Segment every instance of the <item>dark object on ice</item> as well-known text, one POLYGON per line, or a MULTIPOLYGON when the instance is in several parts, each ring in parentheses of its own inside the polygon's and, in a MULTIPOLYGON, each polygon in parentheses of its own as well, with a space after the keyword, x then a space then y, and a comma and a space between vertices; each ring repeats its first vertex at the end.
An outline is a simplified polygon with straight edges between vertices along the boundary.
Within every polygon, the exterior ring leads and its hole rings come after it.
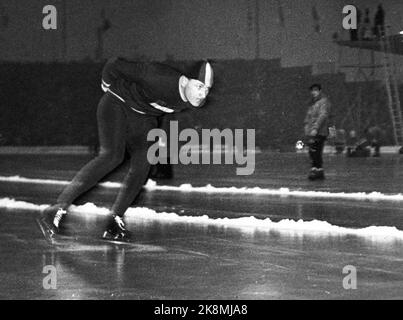
POLYGON ((347 148, 347 157, 371 157, 371 148, 375 148, 374 149, 373 157, 380 157, 380 150, 382 143, 384 134, 380 127, 376 126, 367 127, 364 132, 365 137, 359 140, 353 144, 354 138, 356 138, 355 131, 350 133, 350 147, 347 148))
POLYGON ((172 166, 169 162, 169 159, 167 164, 162 164, 158 163, 154 165, 152 165, 150 171, 149 178, 160 179, 172 179, 173 177, 173 173, 172 166))
POLYGON ((325 178, 324 172, 323 168, 319 168, 313 167, 310 171, 308 177, 308 179, 313 181, 314 180, 324 180, 325 178))
POLYGON ((336 135, 334 139, 334 144, 336 152, 336 154, 342 154, 346 146, 346 133, 344 129, 338 129, 340 130, 336 130, 336 135))
POLYGON ((347 150, 347 157, 370 157, 370 149, 366 148, 362 149, 352 148, 353 147, 348 147, 347 150))
POLYGON ((370 144, 367 139, 360 139, 356 145, 357 146, 349 147, 347 149, 347 154, 346 152, 347 157, 369 157, 371 153, 370 146, 370 144))

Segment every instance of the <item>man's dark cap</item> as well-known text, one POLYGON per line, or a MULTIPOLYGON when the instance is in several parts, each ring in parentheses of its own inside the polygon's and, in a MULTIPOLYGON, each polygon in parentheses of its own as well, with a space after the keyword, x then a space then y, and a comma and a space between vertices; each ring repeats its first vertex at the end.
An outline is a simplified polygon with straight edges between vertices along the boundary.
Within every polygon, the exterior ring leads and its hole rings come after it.
POLYGON ((320 92, 322 89, 322 88, 320 84, 314 83, 316 84, 312 84, 309 88, 310 91, 311 89, 311 91, 315 89, 318 89, 320 92))

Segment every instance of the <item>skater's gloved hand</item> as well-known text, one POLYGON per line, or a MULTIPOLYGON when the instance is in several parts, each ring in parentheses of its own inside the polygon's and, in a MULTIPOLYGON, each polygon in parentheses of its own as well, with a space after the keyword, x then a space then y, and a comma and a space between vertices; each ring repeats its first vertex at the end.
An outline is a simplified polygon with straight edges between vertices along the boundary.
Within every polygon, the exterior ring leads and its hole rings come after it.
POLYGON ((315 137, 317 134, 319 132, 315 129, 313 129, 310 134, 311 136, 315 137))

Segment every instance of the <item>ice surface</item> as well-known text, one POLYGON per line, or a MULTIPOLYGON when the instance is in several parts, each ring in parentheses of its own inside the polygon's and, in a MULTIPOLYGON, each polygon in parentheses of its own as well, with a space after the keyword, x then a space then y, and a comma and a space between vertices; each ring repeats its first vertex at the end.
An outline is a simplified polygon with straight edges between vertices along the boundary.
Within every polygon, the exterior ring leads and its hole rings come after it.
MULTIPOLYGON (((174 212, 158 212, 152 209, 143 207, 128 208, 125 216, 128 221, 154 221, 166 223, 177 223, 201 225, 221 227, 238 229, 244 232, 248 232, 263 231, 268 232, 273 231, 294 236, 299 235, 324 236, 335 235, 340 236, 350 235, 368 238, 378 241, 386 241, 403 240, 403 231, 395 227, 379 226, 372 226, 360 229, 348 228, 333 225, 325 221, 314 220, 310 221, 285 219, 275 222, 268 218, 264 219, 259 219, 252 216, 247 216, 239 218, 212 218, 206 215, 200 216, 193 216, 179 215, 174 212)), ((2 198, 0 201, 0 208, 39 211, 43 210, 49 205, 45 204, 38 205, 23 201, 19 201, 9 198, 2 198)), ((69 210, 74 213, 78 213, 90 215, 107 215, 109 212, 107 208, 99 207, 92 203, 87 203, 80 206, 71 206, 69 210)))
MULTIPOLYGON (((276 189, 263 188, 259 187, 215 187, 209 184, 202 187, 195 187, 190 184, 183 184, 179 186, 159 185, 154 181, 150 179, 145 186, 145 189, 149 191, 160 191, 183 192, 204 193, 225 194, 262 195, 288 197, 332 199, 360 200, 381 201, 390 201, 399 202, 403 201, 403 194, 385 194, 381 192, 375 191, 369 193, 363 192, 336 192, 320 191, 298 190, 291 190, 285 187, 276 189)), ((0 176, 0 181, 7 182, 26 183, 54 185, 65 185, 69 184, 69 181, 63 180, 41 179, 34 179, 17 176, 0 176)), ((101 186, 107 188, 119 188, 122 183, 114 182, 105 182, 98 184, 101 186)))

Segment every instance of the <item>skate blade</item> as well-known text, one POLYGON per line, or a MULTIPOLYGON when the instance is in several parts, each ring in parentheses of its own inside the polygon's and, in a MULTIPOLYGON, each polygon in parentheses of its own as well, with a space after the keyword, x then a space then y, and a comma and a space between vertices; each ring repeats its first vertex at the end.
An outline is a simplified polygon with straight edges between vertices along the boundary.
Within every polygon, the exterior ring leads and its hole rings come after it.
POLYGON ((49 244, 53 245, 54 243, 54 239, 55 233, 49 225, 42 219, 37 218, 36 221, 37 224, 45 239, 49 244))
POLYGON ((101 240, 111 243, 118 244, 126 244, 131 243, 131 239, 130 237, 126 237, 120 238, 122 237, 115 238, 110 235, 106 230, 101 238, 101 240))

